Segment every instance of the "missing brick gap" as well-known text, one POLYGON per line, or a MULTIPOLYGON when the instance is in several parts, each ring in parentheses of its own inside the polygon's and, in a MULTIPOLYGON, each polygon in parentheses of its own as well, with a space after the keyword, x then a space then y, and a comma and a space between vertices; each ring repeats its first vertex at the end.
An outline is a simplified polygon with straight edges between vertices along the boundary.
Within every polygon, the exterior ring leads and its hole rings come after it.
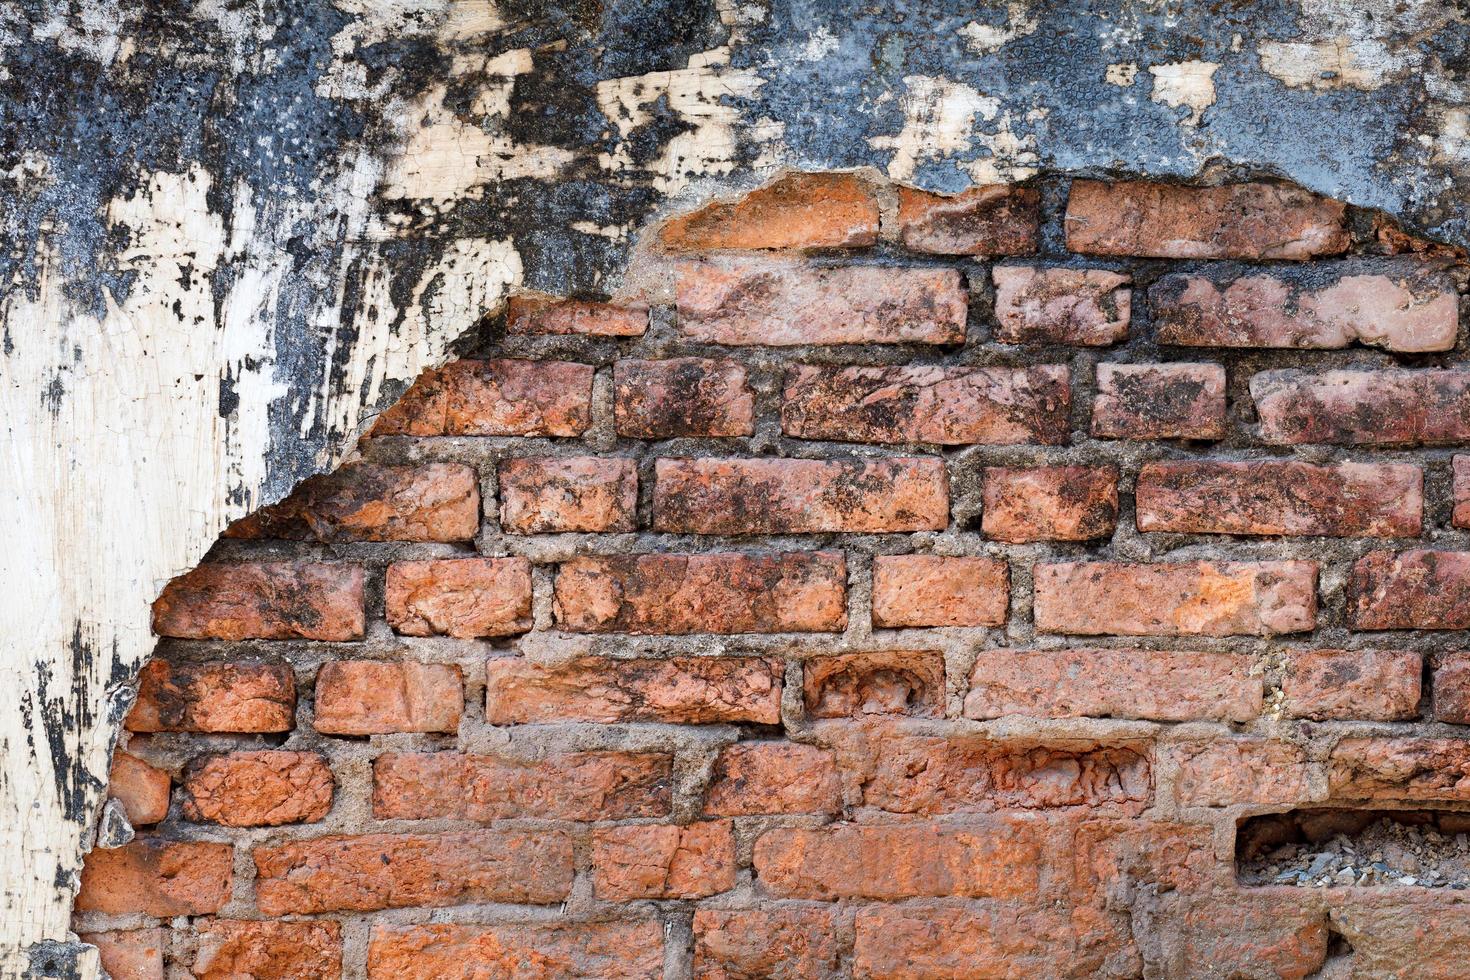
POLYGON ((1458 890, 1470 889, 1470 812, 1421 810, 1366 810, 1333 808, 1300 810, 1249 818, 1241 823, 1237 832, 1236 865, 1238 882, 1247 886, 1344 887, 1419 887, 1458 890))

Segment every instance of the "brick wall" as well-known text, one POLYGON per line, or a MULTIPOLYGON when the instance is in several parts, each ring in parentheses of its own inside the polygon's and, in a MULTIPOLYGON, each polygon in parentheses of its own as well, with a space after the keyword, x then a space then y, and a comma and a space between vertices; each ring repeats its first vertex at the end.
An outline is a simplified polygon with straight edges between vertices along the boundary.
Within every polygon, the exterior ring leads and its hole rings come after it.
POLYGON ((849 175, 799 175, 665 223, 651 245, 644 304, 518 298, 484 336, 481 354, 424 376, 362 443, 362 459, 231 528, 204 565, 170 584, 153 611, 159 654, 144 673, 109 787, 137 836, 115 819, 86 864, 76 929, 101 946, 115 977, 892 977, 1458 976, 1454 951, 1470 938, 1470 909, 1456 890, 1406 886, 1297 888, 1236 882, 1236 825, 1261 814, 1311 807, 1454 810, 1470 806, 1470 655, 1458 652, 1470 602, 1470 398, 1456 298, 1464 276, 1454 257, 1406 238, 1375 217, 1292 188, 1256 182, 1209 188, 1050 179, 943 199, 849 175))

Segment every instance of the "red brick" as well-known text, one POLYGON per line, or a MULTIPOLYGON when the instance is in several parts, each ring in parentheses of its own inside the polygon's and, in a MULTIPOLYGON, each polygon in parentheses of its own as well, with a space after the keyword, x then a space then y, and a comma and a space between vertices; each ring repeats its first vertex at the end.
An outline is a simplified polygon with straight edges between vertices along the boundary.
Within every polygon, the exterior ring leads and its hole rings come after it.
POLYGON ((1067 886, 1069 900, 1078 906, 1111 907, 1120 892, 1130 891, 1135 894, 1147 887, 1161 894, 1177 891, 1188 894, 1205 894, 1234 878, 1230 859, 1220 859, 1212 825, 1102 818, 1076 823, 1056 823, 1048 845, 1055 852, 1070 856, 1058 862, 1054 872, 1067 886))
POLYGON ((1366 890, 1369 897, 1350 902, 1332 903, 1331 920, 1334 928, 1353 942, 1352 966, 1360 976, 1413 978, 1417 980, 1460 980, 1464 972, 1463 951, 1470 938, 1470 907, 1462 902, 1446 901, 1442 889, 1391 888, 1366 890))
POLYGON ((1078 179, 1072 183, 1065 218, 1067 249, 1080 253, 1168 258, 1269 259, 1299 260, 1345 252, 1352 239, 1344 226, 1345 205, 1298 188, 1262 183, 1248 183, 1200 188, 1140 181, 1112 183, 1078 179))
POLYGON ((803 662, 803 697, 807 716, 811 718, 858 718, 870 715, 905 715, 919 717, 943 717, 945 713, 946 687, 943 655, 936 652, 900 650, 825 656, 803 662))
POLYGON ((80 934, 81 941, 97 947, 103 969, 112 980, 165 980, 164 952, 168 945, 169 931, 160 928, 80 934))
POLYGON ((136 827, 159 822, 167 816, 170 798, 171 778, 167 771, 153 766, 140 758, 124 752, 117 752, 113 757, 107 788, 109 797, 119 800, 130 824, 136 827))
POLYGON ((1454 527, 1461 528, 1470 527, 1470 455, 1458 455, 1453 456, 1453 491, 1454 499, 1451 523, 1454 527))
POLYGON ((884 628, 947 626, 998 626, 1006 621, 1009 605, 1009 568, 1003 560, 984 557, 951 557, 932 555, 875 556, 873 568, 872 620, 874 626, 884 628))
POLYGON ((298 639, 334 641, 361 639, 364 629, 362 568, 348 565, 280 562, 272 563, 204 564, 170 582, 153 606, 153 630, 157 635, 190 639, 298 639))
POLYGON ((1345 463, 1324 467, 1296 461, 1223 462, 1217 461, 1147 463, 1140 472, 1135 493, 1139 531, 1263 535, 1292 535, 1418 537, 1423 527, 1423 472, 1413 465, 1345 463))
POLYGON ((667 816, 670 812, 672 760, 666 753, 594 751, 556 754, 528 761, 489 755, 466 755, 455 752, 389 753, 378 757, 374 764, 373 814, 378 820, 443 818, 479 821, 520 818, 588 821, 667 816))
POLYGON ((1328 762, 1329 795, 1336 800, 1407 802, 1470 802, 1470 743, 1462 738, 1403 737, 1399 738, 1345 738, 1332 749, 1328 762))
POLYGON ((1226 376, 1224 367, 1216 364, 1103 364, 1097 365, 1097 393, 1094 399, 1091 430, 1094 437, 1138 440, 1178 438, 1183 439, 1214 440, 1225 437, 1226 376))
POLYGON ((1036 443, 1050 445, 1066 444, 1070 433, 1070 373, 1064 365, 1026 368, 858 367, 799 365, 787 369, 782 408, 783 431, 790 437, 848 442, 927 443, 943 445, 1036 443))
POLYGON ((766 905, 760 908, 726 910, 709 908, 696 909, 693 919, 694 947, 694 974, 702 980, 803 980, 838 976, 845 945, 838 935, 831 911, 827 908, 766 905))
POLYGON ((705 816, 741 816, 767 814, 811 813, 830 814, 841 808, 841 788, 832 752, 808 745, 786 742, 742 742, 722 748, 716 760, 704 806, 705 816))
POLYGON ((299 540, 325 542, 352 541, 469 541, 478 533, 480 522, 478 475, 472 467, 455 463, 430 463, 418 466, 391 466, 369 463, 348 463, 334 473, 305 480, 283 503, 264 508, 231 525, 224 535, 231 538, 299 540))
POLYGON ((525 558, 511 557, 396 562, 387 569, 385 607, 387 622, 400 634, 412 636, 443 635, 460 638, 496 637, 523 633, 533 628, 531 563, 525 558))
POLYGON ((1436 656, 1432 684, 1434 717, 1439 721, 1457 724, 1470 724, 1470 653, 1458 651, 1443 653, 1436 656))
POLYGON ((1133 718, 1160 721, 1212 720, 1246 722, 1260 715, 1263 695, 1261 678, 1251 676, 1251 660, 1247 656, 1228 653, 1101 649, 1027 651, 999 649, 980 652, 974 665, 964 706, 964 717, 983 720, 1014 714, 1046 718, 1083 717, 1133 718))
POLYGON ((1329 977, 1331 973, 1322 969, 1327 958, 1329 937, 1326 915, 1309 898, 1296 894, 1261 895, 1251 888, 1236 895, 1195 896, 1184 894, 1167 898, 1159 923, 1162 958, 1160 975, 1171 977, 1266 977, 1299 980, 1310 977, 1329 977))
POLYGON ((321 821, 331 809, 335 784, 332 772, 323 756, 310 752, 261 750, 236 752, 202 757, 191 762, 182 782, 182 814, 188 821, 209 822, 231 827, 271 826, 321 821))
POLYGON ((958 272, 952 269, 873 266, 818 267, 781 260, 742 259, 723 262, 685 262, 676 267, 675 295, 680 331, 691 340, 732 345, 787 346, 813 344, 911 343, 958 344, 966 339, 967 297, 958 272))
POLYGON ((137 699, 124 724, 132 732, 235 732, 246 733, 290 731, 294 723, 296 693, 294 675, 288 664, 269 661, 242 661, 219 663, 174 663, 156 659, 149 662, 140 673, 137 699))
POLYGON ((237 980, 241 978, 274 977, 295 980, 338 980, 342 970, 341 928, 339 923, 327 921, 282 922, 213 920, 199 926, 199 947, 190 973, 199 980, 237 980))
POLYGON ((456 732, 463 704, 461 672, 457 665, 420 663, 411 661, 334 661, 323 664, 317 675, 314 727, 321 733, 343 735, 367 735, 400 732, 456 732))
POLYGON ((617 434, 640 439, 749 436, 754 430, 754 397, 744 369, 738 362, 689 357, 664 360, 618 360, 614 365, 614 415, 617 434))
POLYGON ((1148 291, 1159 344, 1255 348, 1336 349, 1358 342, 1406 352, 1442 351, 1454 348, 1458 325, 1458 300, 1452 280, 1446 274, 1427 271, 1419 262, 1394 263, 1382 271, 1363 269, 1363 274, 1346 274, 1354 265, 1330 271, 1324 284, 1321 267, 1313 267, 1308 277, 1287 271, 1255 272, 1235 278, 1172 274, 1161 279, 1148 291))
POLYGON ((1268 635, 1308 631, 1314 627, 1316 615, 1316 563, 1299 561, 1261 562, 1203 562, 1140 564, 1105 562, 1042 564, 1035 566, 1034 617, 1038 631, 1048 633, 1136 635, 1268 635))
POLYGON ((737 867, 734 837, 730 821, 708 821, 681 826, 665 825, 635 825, 595 829, 592 840, 593 894, 610 902, 643 899, 699 899, 734 888, 737 867))
POLYGON ((656 980, 663 976, 663 925, 658 921, 630 922, 602 922, 508 923, 491 925, 451 924, 406 925, 376 924, 372 928, 367 967, 369 980, 430 980, 466 976, 523 980, 563 980, 571 977, 604 980, 656 980))
POLYGON ((708 724, 738 722, 779 724, 782 673, 779 661, 755 657, 680 657, 668 659, 619 659, 587 657, 556 666, 541 665, 519 657, 496 657, 487 662, 486 722, 495 725, 569 721, 599 722, 658 721, 681 724, 708 724))
POLYGON ((1355 445, 1439 445, 1470 441, 1470 370, 1432 370, 1332 371, 1313 373, 1289 369, 1258 373, 1251 378, 1250 389, 1260 422, 1260 438, 1267 443, 1285 445, 1316 443, 1355 445))
POLYGON ((521 458, 501 461, 498 472, 501 501, 499 517, 503 529, 510 533, 527 534, 562 532, 623 532, 637 529, 638 478, 634 459, 587 457, 556 458, 521 458))
POLYGON ((255 848, 257 902, 264 916, 413 907, 436 907, 470 903, 501 902, 544 905, 559 902, 569 895, 573 874, 572 839, 560 831, 479 831, 428 835, 387 834, 324 837, 255 848))
POLYGON ((506 333, 512 335, 583 335, 613 337, 638 337, 646 332, 649 317, 647 308, 642 306, 625 306, 612 303, 571 299, 560 299, 545 295, 518 294, 510 297, 507 310, 506 333))
POLYGON ((142 837, 116 849, 95 848, 86 855, 74 909, 80 912, 97 912, 120 915, 136 913, 163 918, 216 912, 229 900, 233 865, 233 846, 220 843, 166 841, 142 837))
POLYGON ((726 553, 684 555, 662 554, 578 558, 560 565, 556 581, 554 610, 558 626, 571 632, 657 634, 788 632, 825 632, 842 630, 846 624, 846 565, 842 552, 820 551, 758 554, 726 553))
POLYGON ((1349 624, 1352 628, 1366 630, 1415 629, 1470 629, 1470 552, 1413 550, 1399 553, 1384 551, 1367 553, 1353 565, 1347 588, 1347 609, 1349 624))
POLYGON ((1223 737, 1214 741, 1184 742, 1170 747, 1169 752, 1176 767, 1175 784, 1176 801, 1183 806, 1225 806, 1242 803, 1281 805, 1308 801, 1308 764, 1304 751, 1296 744, 1253 737, 1223 737))
POLYGON ((955 195, 942 195, 902 186, 898 188, 899 200, 897 230, 899 242, 910 251, 933 254, 998 256, 1035 253, 1039 245, 1040 193, 1036 189, 997 184, 980 186, 955 195))
POLYGON ((1290 652, 1287 669, 1281 685, 1286 702, 1285 711, 1288 717, 1318 720, 1351 719, 1390 721, 1415 719, 1418 714, 1423 663, 1421 654, 1411 651, 1377 650, 1302 650, 1290 652))
POLYGON ((663 248, 670 251, 844 248, 874 245, 878 239, 879 209, 875 190, 867 181, 853 173, 788 173, 732 202, 713 202, 696 211, 670 220, 660 229, 659 240, 663 248))
POLYGON ((994 339, 1005 344, 1061 344, 1105 347, 1127 339, 1131 314, 1131 278, 1126 274, 1094 269, 1045 268, 1034 266, 995 266, 991 272, 995 288, 995 315, 999 325, 994 339))
POLYGON ((1110 537, 1116 526, 1118 509, 1117 472, 1114 467, 1055 466, 1028 468, 988 468, 984 470, 982 528, 987 537, 1008 542, 1059 541, 1082 541, 1110 537))
POLYGON ((857 898, 890 900, 914 897, 948 896, 1010 898, 1035 894, 1042 855, 1034 823, 996 820, 960 829, 925 824, 887 825, 834 824, 812 829, 789 828, 766 831, 755 843, 753 862, 757 880, 774 896, 826 900, 857 898))
POLYGON ((943 529, 948 525, 949 507, 945 461, 937 458, 877 460, 735 459, 658 459, 655 470, 653 525, 655 530, 680 533, 737 535, 833 532, 906 532, 943 529))
POLYGON ((402 400, 379 417, 370 435, 445 436, 580 436, 590 424, 593 366, 569 362, 518 360, 460 360, 421 375, 402 400))

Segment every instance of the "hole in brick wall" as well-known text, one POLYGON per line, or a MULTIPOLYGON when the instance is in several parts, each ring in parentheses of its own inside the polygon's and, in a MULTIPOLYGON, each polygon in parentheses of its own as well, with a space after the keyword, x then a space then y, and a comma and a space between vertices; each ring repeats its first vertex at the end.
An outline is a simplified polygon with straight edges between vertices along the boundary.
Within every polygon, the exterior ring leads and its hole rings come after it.
POLYGON ((1423 887, 1462 890, 1470 887, 1470 811, 1351 809, 1324 808, 1298 810, 1249 818, 1237 827, 1236 864, 1238 882, 1249 886, 1280 885, 1310 887, 1345 886, 1423 887))

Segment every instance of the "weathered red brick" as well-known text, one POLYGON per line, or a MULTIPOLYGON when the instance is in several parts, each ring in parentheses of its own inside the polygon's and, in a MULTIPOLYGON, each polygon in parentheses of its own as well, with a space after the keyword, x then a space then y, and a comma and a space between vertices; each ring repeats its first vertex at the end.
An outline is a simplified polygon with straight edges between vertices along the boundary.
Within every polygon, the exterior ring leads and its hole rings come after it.
POLYGON ((505 332, 512 335, 582 335, 616 337, 634 337, 643 335, 647 329, 649 317, 647 308, 639 305, 627 306, 612 303, 572 299, 561 299, 546 295, 519 294, 509 297, 505 332))
POLYGON ((457 665, 420 663, 411 661, 334 661, 323 664, 317 675, 314 727, 321 733, 344 735, 365 735, 401 732, 454 732, 458 728, 463 702, 461 671, 457 665))
POLYGON ((655 469, 653 525, 656 530, 683 533, 738 535, 831 532, 906 532, 945 529, 950 514, 945 460, 932 458, 878 460, 736 459, 658 459, 655 469))
POLYGON ((1205 894, 1233 879, 1233 867, 1219 855, 1212 825, 1120 818, 1096 818, 1075 823, 1054 823, 1047 846, 1052 852, 1070 856, 1055 863, 1052 871, 1068 887, 1068 897, 1076 906, 1110 907, 1121 890, 1151 887, 1161 894, 1177 891, 1189 894, 1205 894), (1071 881, 1064 877, 1070 871, 1071 881))
POLYGON ((1176 767, 1175 794, 1177 802, 1184 806, 1225 806, 1241 803, 1276 805, 1308 801, 1308 763, 1303 748, 1291 743, 1254 737, 1222 737, 1214 740, 1183 742, 1170 747, 1168 751, 1176 767))
POLYGON ((1457 454, 1453 458, 1453 490, 1454 500, 1451 522, 1454 527, 1463 528, 1470 527, 1470 455, 1457 454))
POLYGON ((618 435, 642 439, 749 436, 754 430, 754 396, 744 368, 738 362, 690 357, 665 360, 618 360, 614 365, 614 423, 618 435))
POLYGON ((1429 445, 1452 444, 1470 440, 1470 370, 1431 370, 1331 371, 1316 373, 1288 369, 1257 373, 1250 380, 1250 390, 1260 422, 1260 438, 1267 443, 1288 445, 1314 443, 1357 445, 1429 445))
POLYGON ((872 620, 874 626, 888 628, 945 626, 996 626, 1006 622, 1009 605, 1009 568, 1003 560, 985 557, 952 557, 932 555, 875 556, 873 568, 872 620))
POLYGON ((342 970, 341 926, 331 921, 274 922, 268 921, 236 921, 215 919, 199 925, 199 945, 190 973, 199 980, 237 980, 241 978, 274 977, 296 980, 338 980, 342 970))
POLYGON ((1137 635, 1268 635, 1308 631, 1315 626, 1317 564, 1303 561, 1257 562, 1203 562, 1142 564, 1103 562, 1040 564, 1035 567, 1034 617, 1038 631, 1050 633, 1137 635))
POLYGON ((855 718, 871 715, 904 715, 920 717, 944 717, 946 696, 944 656, 938 652, 893 650, 819 657, 803 662, 803 697, 807 716, 813 718, 855 718))
POLYGON ((177 663, 156 659, 149 662, 140 673, 137 699, 124 724, 132 732, 288 732, 294 724, 296 692, 293 672, 287 664, 277 661, 236 661, 220 663, 177 663))
POLYGON ((299 639, 337 641, 360 639, 364 633, 363 572, 359 566, 297 562, 207 563, 171 581, 153 606, 153 630, 157 635, 190 639, 299 639))
POLYGON ((1393 888, 1364 890, 1369 894, 1352 902, 1332 902, 1331 919, 1334 929, 1353 943, 1351 966, 1362 976, 1397 976, 1419 980, 1458 980, 1463 971, 1463 951, 1470 938, 1470 907, 1462 902, 1445 901, 1442 889, 1393 888))
POLYGON ((870 183, 854 173, 789 173, 731 202, 713 202, 696 211, 670 220, 658 232, 662 248, 673 251, 843 248, 869 246, 878 240, 879 210, 876 192, 870 183))
POLYGON ((130 824, 136 827, 159 822, 165 818, 169 809, 171 778, 168 771, 153 766, 136 756, 118 751, 113 757, 107 788, 109 797, 117 799, 121 804, 130 824))
POLYGON ((1027 368, 859 367, 799 365, 787 369, 782 408, 783 432, 792 437, 850 442, 929 443, 943 445, 1032 443, 1058 445, 1068 442, 1070 397, 1069 371, 1064 365, 1027 368))
POLYGON ((1470 552, 1413 550, 1399 553, 1386 551, 1370 552, 1353 564, 1347 588, 1347 610, 1350 627, 1367 630, 1412 629, 1470 629, 1470 552))
POLYGON ((1091 346, 1107 346, 1127 339, 1131 314, 1130 276, 1105 270, 1057 268, 1015 265, 993 267, 992 276, 995 288, 995 315, 999 325, 994 340, 1014 344, 1061 344, 1091 346))
POLYGON ((831 911, 825 907, 766 905, 759 908, 726 910, 700 907, 693 916, 694 950, 694 974, 704 980, 804 980, 837 976, 846 944, 839 939, 831 911))
POLYGON ((1190 187, 1141 181, 1115 183, 1078 179, 1072 183, 1064 222, 1068 249, 1080 253, 1168 258, 1301 259, 1343 253, 1352 240, 1344 225, 1345 205, 1298 188, 1264 183, 1245 183, 1215 187, 1190 187))
POLYGON ((571 632, 662 634, 842 631, 846 624, 846 565, 842 552, 821 551, 760 554, 726 553, 682 555, 662 554, 578 558, 560 565, 556 581, 554 607, 557 624, 571 632))
POLYGON ((1261 678, 1251 676, 1251 659, 1241 654, 1117 649, 1043 650, 1033 651, 1001 649, 981 651, 974 664, 964 705, 965 718, 988 719, 1015 714, 1047 718, 1096 716, 1164 721, 1212 720, 1246 722, 1261 714, 1263 689, 1261 678))
POLYGON ((1287 271, 1253 272, 1243 276, 1173 275, 1163 277, 1148 292, 1159 344, 1257 348, 1336 349, 1358 342, 1406 352, 1442 351, 1454 348, 1458 326, 1458 298, 1451 278, 1412 261, 1360 269, 1362 274, 1348 274, 1358 266, 1345 265, 1328 273, 1329 281, 1323 282, 1323 269, 1314 266, 1309 276, 1287 271))
POLYGON ((1401 737, 1397 738, 1345 738, 1332 749, 1328 762, 1329 796, 1334 800, 1413 802, 1470 802, 1470 741, 1459 738, 1401 737))
POLYGON ((326 760, 316 753, 278 750, 243 751, 201 757, 190 763, 182 782, 182 812, 185 820, 209 822, 231 827, 270 826, 321 821, 331 809, 335 782, 326 760))
POLYGON ((488 755, 467 755, 453 752, 389 753, 378 757, 374 764, 373 814, 378 819, 420 819, 445 818, 486 822, 499 819, 526 818, 590 821, 666 816, 670 813, 672 760, 668 753, 595 751, 563 753, 527 760, 488 755))
POLYGON ((686 899, 701 898, 727 891, 734 886, 737 868, 735 843, 730 820, 700 822, 687 825, 628 825, 594 830, 592 840, 592 870, 594 895, 607 901, 624 901, 638 899, 686 899))
POLYGON ((1117 471, 1114 467, 1053 466, 1025 468, 990 467, 984 470, 982 528, 987 537, 1008 542, 1057 541, 1082 541, 1110 537, 1116 526, 1118 510, 1117 471))
POLYGON ((1434 717, 1439 721, 1457 724, 1470 724, 1470 652, 1455 651, 1435 655, 1432 685, 1434 717))
POLYGON ((561 532, 615 532, 636 530, 638 486, 636 463, 630 458, 564 457, 560 458, 518 458, 500 462, 498 473, 501 501, 499 517, 503 529, 511 533, 527 534, 561 532))
POLYGON ((335 473, 311 478, 300 485, 284 502, 260 510, 232 524, 224 535, 230 538, 303 540, 325 542, 348 541, 468 541, 478 533, 480 522, 478 475, 472 467, 456 463, 430 463, 417 466, 392 466, 361 462, 346 464, 335 473))
POLYGON ((363 911, 407 907, 433 907, 482 902, 552 904, 567 898, 574 873, 572 839, 560 831, 502 831, 480 830, 429 835, 387 834, 324 837, 255 848, 257 903, 266 917, 339 911, 363 911))
POLYGON ((841 789, 833 755, 830 751, 797 742, 738 742, 721 750, 716 760, 704 806, 705 816, 737 816, 796 813, 834 813, 841 808, 841 789))
POLYGON ((97 947, 103 969, 112 980, 165 980, 164 952, 168 945, 169 931, 160 928, 80 934, 81 941, 97 947))
POLYGON ((1265 977, 1301 979, 1331 974, 1321 969, 1327 960, 1329 936, 1326 914, 1314 903, 1296 894, 1268 894, 1264 896, 1252 889, 1235 894, 1199 896, 1184 894, 1166 897, 1159 924, 1162 951, 1161 976, 1175 977, 1265 977))
POLYGON ((1104 363, 1097 366, 1097 393, 1094 399, 1091 430, 1094 437, 1138 440, 1179 438, 1184 439, 1215 440, 1225 437, 1226 376, 1224 367, 1216 364, 1120 364, 1104 363))
POLYGON ((76 911, 115 914, 143 914, 162 918, 214 913, 229 900, 233 863, 233 846, 221 843, 165 841, 153 838, 141 838, 115 849, 93 848, 85 858, 79 890, 74 907, 76 911))
POLYGON ((387 569, 385 607, 387 622, 400 634, 412 636, 445 635, 460 638, 496 637, 526 632, 533 627, 531 563, 526 558, 509 557, 396 562, 387 569))
POLYGON ((933 254, 998 256, 1035 253, 1039 245, 1040 193, 1036 189, 997 184, 980 186, 955 195, 942 195, 900 186, 897 230, 899 242, 910 251, 933 254))
POLYGON ((486 722, 496 725, 562 721, 614 722, 655 721, 688 724, 743 722, 775 724, 780 720, 782 673, 779 661, 755 657, 679 657, 668 659, 619 659, 587 657, 556 666, 541 665, 519 657, 496 657, 487 662, 486 722))
POLYGON ((812 344, 912 343, 957 344, 964 342, 968 302, 958 271, 950 269, 853 266, 826 268, 779 260, 742 259, 723 262, 685 262, 676 267, 675 298, 681 332, 691 340, 734 345, 786 346, 812 344))
POLYGON ((436 371, 426 371, 398 403, 380 416, 369 434, 376 436, 398 435, 415 436, 580 436, 591 422, 591 392, 594 367, 567 361, 487 360, 457 360, 436 371))
POLYGON ((1417 537, 1423 531, 1423 470, 1413 465, 1346 463, 1322 467, 1295 461, 1262 461, 1242 462, 1195 461, 1147 463, 1141 468, 1135 492, 1138 529, 1144 531, 1257 535, 1291 535, 1417 537))
POLYGON ((1285 701, 1285 712, 1289 717, 1319 720, 1348 719, 1391 721, 1413 719, 1418 715, 1423 665, 1422 655, 1413 651, 1377 650, 1300 650, 1290 652, 1286 672, 1281 685, 1285 701))
POLYGON ((573 977, 606 980, 656 980, 663 976, 663 926, 659 921, 508 923, 489 925, 428 924, 416 925, 375 924, 371 934, 367 967, 369 980, 439 980, 466 975, 467 970, 477 971, 470 976, 522 980, 562 980, 573 977))

